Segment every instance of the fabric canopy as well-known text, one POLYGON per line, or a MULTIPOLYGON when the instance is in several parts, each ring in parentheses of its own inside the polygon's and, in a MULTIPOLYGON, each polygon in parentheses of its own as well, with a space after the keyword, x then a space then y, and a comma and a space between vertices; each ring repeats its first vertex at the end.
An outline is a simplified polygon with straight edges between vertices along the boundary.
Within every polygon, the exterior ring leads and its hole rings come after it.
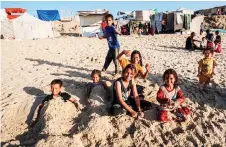
POLYGON ((11 20, 12 19, 14 19, 20 16, 21 15, 14 15, 18 13, 19 14, 27 12, 26 11, 26 9, 18 8, 5 8, 5 12, 7 13, 7 18, 11 20))
POLYGON ((45 21, 49 21, 60 20, 60 18, 59 11, 57 10, 37 10, 38 18, 45 21))

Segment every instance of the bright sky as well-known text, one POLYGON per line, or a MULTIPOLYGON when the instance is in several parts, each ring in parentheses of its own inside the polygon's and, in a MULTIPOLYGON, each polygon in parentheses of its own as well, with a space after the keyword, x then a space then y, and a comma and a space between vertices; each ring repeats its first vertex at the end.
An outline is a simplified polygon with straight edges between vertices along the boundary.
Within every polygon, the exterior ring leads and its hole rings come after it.
POLYGON ((127 2, 129 1, 120 2, 122 1, 99 1, 97 2, 93 1, 87 2, 89 1, 70 1, 66 2, 56 1, 48 1, 50 2, 44 1, 35 2, 23 1, 24 2, 16 1, 3 1, 5 2, 1 2, 1 8, 23 8, 27 9, 28 13, 37 16, 37 14, 35 10, 55 10, 55 9, 59 10, 62 12, 60 14, 66 15, 66 16, 71 14, 71 11, 74 15, 77 12, 75 11, 86 10, 105 9, 110 10, 110 14, 111 13, 116 17, 117 12, 120 11, 144 10, 152 9, 157 8, 159 12, 164 11, 173 11, 181 7, 188 8, 186 9, 196 10, 215 7, 216 6, 221 6, 226 5, 226 1, 211 1, 206 1, 208 2, 200 1, 201 2, 193 1, 188 2, 184 1, 180 2, 181 1, 176 1, 172 2, 168 1, 165 2, 161 1, 160 2, 154 1, 145 1, 141 2, 135 1, 127 2))

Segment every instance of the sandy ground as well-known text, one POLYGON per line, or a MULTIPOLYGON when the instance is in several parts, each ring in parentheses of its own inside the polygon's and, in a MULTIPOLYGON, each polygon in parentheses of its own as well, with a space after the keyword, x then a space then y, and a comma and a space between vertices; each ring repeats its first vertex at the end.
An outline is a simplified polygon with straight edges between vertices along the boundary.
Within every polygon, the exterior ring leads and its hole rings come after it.
MULTIPOLYGON (((4 146, 16 145, 27 146, 76 146, 138 146, 142 147, 147 146, 203 146, 207 147, 214 146, 226 146, 226 64, 226 36, 223 36, 223 52, 214 56, 218 64, 212 87, 207 91, 200 91, 197 87, 197 70, 198 66, 197 62, 203 57, 202 53, 198 51, 190 52, 183 49, 187 35, 168 35, 144 36, 140 38, 136 36, 120 36, 119 39, 121 45, 121 49, 136 49, 142 52, 144 63, 151 63, 151 72, 146 81, 139 80, 139 83, 146 87, 145 92, 145 98, 153 102, 153 108, 145 113, 146 119, 137 120, 125 115, 114 117, 107 116, 100 106, 83 111, 79 111, 70 103, 64 105, 60 102, 51 102, 42 112, 43 116, 39 124, 36 125, 34 129, 29 129, 27 124, 30 120, 36 106, 49 92, 49 83, 54 79, 59 78, 63 80, 65 91, 78 98, 81 104, 84 104, 84 92, 88 82, 91 82, 90 73, 94 68, 101 69, 103 65, 107 51, 107 44, 106 40, 100 40, 96 38, 86 38, 64 37, 53 39, 27 40, 1 40, 1 61, 2 65, 1 84, 1 144, 4 146), (188 124, 179 124, 175 122, 163 123, 158 122, 156 116, 156 108, 158 104, 155 99, 157 91, 162 83, 162 73, 169 68, 174 68, 179 75, 182 90, 187 98, 186 103, 192 111, 191 120, 188 124)), ((104 80, 113 81, 112 74, 114 70, 113 62, 109 68, 107 73, 102 76, 104 80)))

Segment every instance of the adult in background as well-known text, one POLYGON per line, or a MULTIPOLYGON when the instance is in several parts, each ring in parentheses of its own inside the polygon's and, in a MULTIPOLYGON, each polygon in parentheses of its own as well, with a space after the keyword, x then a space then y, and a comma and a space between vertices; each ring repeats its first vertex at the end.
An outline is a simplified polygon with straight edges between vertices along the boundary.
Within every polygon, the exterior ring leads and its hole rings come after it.
POLYGON ((193 42, 202 42, 198 40, 195 40, 194 38, 196 34, 194 33, 196 32, 192 32, 190 36, 186 39, 186 44, 185 49, 189 50, 190 51, 194 51, 195 49, 199 49, 199 47, 193 42))

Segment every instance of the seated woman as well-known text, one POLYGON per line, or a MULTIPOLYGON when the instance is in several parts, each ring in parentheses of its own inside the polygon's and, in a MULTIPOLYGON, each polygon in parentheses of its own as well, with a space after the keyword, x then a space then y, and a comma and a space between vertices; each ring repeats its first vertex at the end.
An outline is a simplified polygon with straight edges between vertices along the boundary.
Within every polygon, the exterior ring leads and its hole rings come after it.
POLYGON ((113 89, 113 102, 112 111, 113 115, 115 115, 122 114, 127 112, 128 113, 133 117, 138 117, 138 115, 142 117, 144 117, 144 113, 142 112, 141 107, 145 110, 150 109, 152 105, 150 102, 144 100, 140 100, 137 91, 136 84, 134 81, 134 74, 136 73, 136 69, 134 65, 133 64, 129 64, 123 69, 122 76, 114 82, 113 89), (130 95, 131 95, 131 91, 133 95, 133 99, 130 95))
MULTIPOLYGON (((128 50, 123 50, 118 56, 117 58, 119 61, 123 71, 128 64, 133 64, 135 66, 136 70, 134 74, 135 83, 137 80, 138 76, 141 76, 142 79, 146 79, 146 76, 147 78, 149 71, 150 73, 150 65, 148 64, 145 65, 146 71, 147 72, 144 72, 142 66, 143 66, 141 53, 139 51, 135 50, 132 52, 131 57, 130 55, 130 51, 128 50), (123 57, 124 54, 127 58, 128 57, 130 56, 131 59, 129 60, 123 57)), ((142 94, 143 92, 144 87, 139 85, 137 85, 138 94, 142 94)))
POLYGON ((186 39, 186 42, 185 49, 192 51, 196 50, 194 49, 199 49, 198 46, 193 42, 202 42, 194 39, 195 35, 195 32, 192 32, 190 36, 186 39))

